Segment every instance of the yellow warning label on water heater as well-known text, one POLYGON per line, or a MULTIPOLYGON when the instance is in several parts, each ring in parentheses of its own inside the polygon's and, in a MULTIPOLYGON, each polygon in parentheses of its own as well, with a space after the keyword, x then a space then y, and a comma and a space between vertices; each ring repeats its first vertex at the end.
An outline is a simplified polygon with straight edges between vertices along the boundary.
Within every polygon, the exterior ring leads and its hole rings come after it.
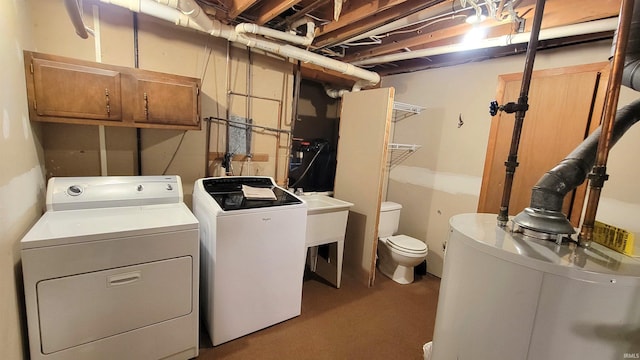
POLYGON ((634 234, 625 230, 612 226, 595 220, 593 238, 595 242, 621 253, 631 256, 639 256, 640 254, 634 254, 634 234))

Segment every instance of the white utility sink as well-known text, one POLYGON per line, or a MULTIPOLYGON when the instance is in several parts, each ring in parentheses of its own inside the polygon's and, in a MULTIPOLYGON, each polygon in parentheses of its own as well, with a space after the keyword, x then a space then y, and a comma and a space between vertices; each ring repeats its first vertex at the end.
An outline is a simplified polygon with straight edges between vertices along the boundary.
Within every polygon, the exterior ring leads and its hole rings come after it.
POLYGON ((321 270, 318 265, 322 266, 327 265, 322 262, 318 263, 318 245, 333 243, 337 244, 336 258, 331 261, 335 263, 335 276, 336 280, 334 284, 339 288, 341 281, 341 275, 344 244, 344 240, 349 209, 353 204, 345 201, 324 195, 313 194, 315 195, 303 195, 299 197, 307 203, 307 218, 305 243, 309 250, 309 259, 311 271, 321 270))
POLYGON ((324 195, 319 195, 315 194, 313 195, 302 195, 301 198, 306 202, 308 207, 307 212, 308 215, 331 212, 335 212, 344 210, 348 210, 353 204, 348 202, 324 195))

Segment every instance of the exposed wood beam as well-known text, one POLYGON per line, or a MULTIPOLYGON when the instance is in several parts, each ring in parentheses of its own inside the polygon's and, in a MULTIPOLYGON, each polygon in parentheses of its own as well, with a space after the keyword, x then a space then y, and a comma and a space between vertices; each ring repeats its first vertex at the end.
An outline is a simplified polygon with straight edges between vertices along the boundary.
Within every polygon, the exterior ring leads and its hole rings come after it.
POLYGON ((466 33, 472 26, 464 23, 457 25, 426 33, 423 35, 413 36, 400 41, 394 41, 383 45, 373 46, 358 52, 355 52, 344 57, 343 61, 348 62, 391 53, 406 49, 410 49, 422 45, 427 45, 431 44, 452 38, 456 38, 466 33))
POLYGON ((288 0, 284 1, 278 0, 266 0, 261 3, 261 7, 260 11, 257 15, 256 24, 262 25, 278 16, 278 15, 294 5, 298 4, 302 0, 288 0))
MULTIPOLYGON (((545 10, 543 18, 542 27, 549 27, 582 22, 611 17, 619 15, 621 0, 571 0, 569 1, 553 1, 545 5, 545 10)), ((527 31, 532 27, 528 24, 527 31)))
POLYGON ((354 1, 352 0, 343 7, 340 17, 338 21, 333 21, 325 25, 319 27, 317 34, 319 36, 323 34, 335 31, 354 22, 367 18, 373 14, 403 3, 409 0, 373 0, 375 1, 364 0, 354 1))
POLYGON ((231 20, 235 18, 256 3, 259 0, 230 0, 228 5, 229 11, 228 16, 231 20))
POLYGON ((330 70, 308 63, 301 63, 301 73, 303 78, 317 82, 323 83, 342 88, 352 88, 355 83, 358 79, 335 71, 330 70))
MULTIPOLYGON (((618 15, 620 0, 605 1, 597 0, 582 0, 580 7, 586 7, 585 11, 574 11, 579 4, 574 1, 549 1, 546 7, 542 25, 543 29, 610 17, 618 15)), ((418 35, 414 33, 399 37, 380 45, 358 49, 345 57, 343 61, 348 62, 391 53, 407 49, 417 50, 430 47, 435 43, 451 38, 456 38, 467 32, 471 26, 467 24, 460 24, 418 35)), ((511 25, 494 22, 487 36, 491 37, 511 34, 511 25)), ((533 11, 529 11, 525 17, 526 21, 525 31, 530 31, 533 11)), ((532 6, 517 9, 519 13, 523 13, 532 6)))
MULTIPOLYGON (((424 58, 411 59, 403 61, 398 67, 376 67, 377 72, 382 76, 386 76, 396 74, 457 65, 468 62, 520 54, 524 54, 527 49, 527 44, 512 44, 504 47, 472 50, 462 53, 454 53, 431 56, 428 59, 424 58)), ((611 39, 613 35, 613 31, 606 33, 601 33, 578 36, 562 39, 556 39, 540 41, 538 50, 548 48, 577 44, 592 41, 611 39)))
POLYGON ((294 14, 288 17, 284 20, 275 25, 275 28, 278 28, 286 24, 288 26, 305 16, 309 13, 323 6, 331 0, 315 0, 315 1, 294 14))
POLYGON ((413 1, 409 1, 389 9, 378 12, 366 18, 347 25, 338 30, 330 32, 317 36, 313 46, 320 48, 335 45, 349 39, 381 26, 385 24, 411 14, 418 12, 427 12, 433 16, 450 9, 453 0, 434 0, 430 1, 424 1, 417 3, 413 1))

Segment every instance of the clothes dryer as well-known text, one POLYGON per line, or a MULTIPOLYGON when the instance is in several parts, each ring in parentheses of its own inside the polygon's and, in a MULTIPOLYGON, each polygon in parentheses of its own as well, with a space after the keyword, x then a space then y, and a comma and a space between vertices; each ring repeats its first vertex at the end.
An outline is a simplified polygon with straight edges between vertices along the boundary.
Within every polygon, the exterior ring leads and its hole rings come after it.
POLYGON ((90 359, 189 359, 197 356, 199 335, 198 306, 199 252, 198 237, 199 223, 183 202, 182 186, 179 176, 142 176, 138 177, 87 177, 51 178, 48 183, 46 198, 47 210, 21 241, 21 250, 25 292, 30 354, 33 360, 90 359))

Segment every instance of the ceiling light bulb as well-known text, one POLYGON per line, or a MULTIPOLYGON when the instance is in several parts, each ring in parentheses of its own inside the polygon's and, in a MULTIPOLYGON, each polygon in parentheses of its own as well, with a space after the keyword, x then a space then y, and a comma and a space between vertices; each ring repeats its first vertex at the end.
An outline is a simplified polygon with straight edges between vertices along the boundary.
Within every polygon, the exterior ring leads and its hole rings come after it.
POLYGON ((466 23, 471 24, 478 24, 486 20, 486 16, 481 14, 479 15, 472 15, 468 16, 465 20, 466 23))

